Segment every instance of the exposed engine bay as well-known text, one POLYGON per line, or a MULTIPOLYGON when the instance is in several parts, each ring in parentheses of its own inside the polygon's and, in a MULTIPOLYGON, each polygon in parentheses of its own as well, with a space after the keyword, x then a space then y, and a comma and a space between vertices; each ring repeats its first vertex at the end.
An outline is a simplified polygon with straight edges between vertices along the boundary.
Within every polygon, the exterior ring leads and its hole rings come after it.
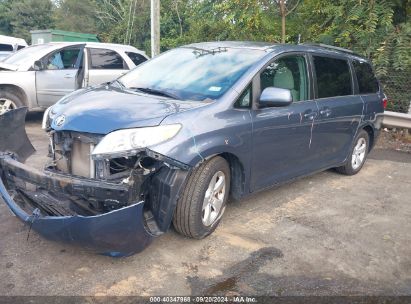
POLYGON ((125 196, 120 193, 113 195, 109 191, 100 197, 75 198, 75 202, 82 210, 84 214, 100 214, 128 206, 130 202, 139 201, 145 201, 145 216, 148 221, 154 218, 155 220, 150 226, 156 233, 167 229, 159 217, 172 211, 167 209, 169 204, 161 195, 166 195, 170 200, 171 189, 178 175, 185 175, 177 172, 187 171, 187 167, 182 164, 176 166, 176 162, 148 150, 144 149, 133 156, 99 159, 93 159, 92 152, 103 136, 98 135, 64 131, 56 132, 52 130, 48 132, 50 137, 49 156, 51 160, 46 166, 45 170, 51 172, 115 184, 129 188, 129 195, 125 196), (156 227, 157 223, 160 223, 160 227, 156 227))

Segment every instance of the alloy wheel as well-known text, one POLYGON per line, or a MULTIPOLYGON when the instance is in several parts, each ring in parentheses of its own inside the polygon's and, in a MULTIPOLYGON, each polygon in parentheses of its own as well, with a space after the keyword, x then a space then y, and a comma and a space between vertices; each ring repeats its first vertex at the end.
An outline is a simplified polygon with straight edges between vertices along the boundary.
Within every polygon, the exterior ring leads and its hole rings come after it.
POLYGON ((207 189, 205 195, 202 208, 202 223, 206 226, 210 226, 214 224, 221 216, 221 209, 222 209, 226 193, 226 179, 225 174, 221 171, 217 171, 211 179, 211 180, 207 189))
POLYGON ((17 108, 16 104, 12 101, 8 99, 4 98, 0 98, 0 115, 1 115, 13 109, 15 109, 17 108))
POLYGON ((367 141, 362 137, 360 137, 357 142, 355 146, 353 151, 351 163, 352 163, 352 167, 355 171, 356 170, 361 167, 365 159, 366 152, 367 146, 367 141))

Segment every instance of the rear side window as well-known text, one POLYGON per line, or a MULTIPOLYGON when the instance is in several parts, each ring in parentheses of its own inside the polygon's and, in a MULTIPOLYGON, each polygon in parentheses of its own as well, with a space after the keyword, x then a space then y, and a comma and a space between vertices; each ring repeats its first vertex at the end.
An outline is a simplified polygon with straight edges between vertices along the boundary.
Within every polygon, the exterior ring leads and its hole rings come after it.
POLYGON ((323 98, 330 97, 352 95, 352 84, 350 71, 348 62, 347 60, 331 58, 328 57, 314 56, 314 63, 316 75, 317 82, 318 98, 323 98))
POLYGON ((353 64, 358 83, 359 89, 359 93, 362 94, 366 94, 375 93, 379 91, 379 87, 378 82, 375 76, 374 75, 372 68, 370 64, 366 62, 362 62, 355 60, 354 59, 353 64))
POLYGON ((90 65, 91 69, 126 69, 128 68, 122 57, 116 52, 111 50, 103 49, 96 49, 90 48, 89 50, 91 59, 90 61, 90 65))
POLYGON ((0 44, 0 51, 13 51, 13 46, 9 44, 0 44))
POLYGON ((136 66, 137 66, 142 63, 146 61, 147 59, 143 56, 141 54, 130 52, 126 52, 126 53, 136 66))

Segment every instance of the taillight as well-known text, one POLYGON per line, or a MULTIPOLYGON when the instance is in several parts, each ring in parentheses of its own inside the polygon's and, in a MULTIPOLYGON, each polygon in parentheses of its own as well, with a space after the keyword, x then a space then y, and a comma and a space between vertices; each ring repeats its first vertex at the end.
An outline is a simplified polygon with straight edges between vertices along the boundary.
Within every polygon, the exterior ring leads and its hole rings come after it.
POLYGON ((388 104, 388 100, 386 96, 384 96, 384 98, 382 100, 383 108, 386 109, 388 104))

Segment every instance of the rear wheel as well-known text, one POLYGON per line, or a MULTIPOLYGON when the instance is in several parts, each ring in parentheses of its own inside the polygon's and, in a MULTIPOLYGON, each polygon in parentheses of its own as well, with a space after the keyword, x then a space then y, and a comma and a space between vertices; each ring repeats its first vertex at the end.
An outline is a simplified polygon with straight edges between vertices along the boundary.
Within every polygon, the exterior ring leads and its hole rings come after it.
POLYGON ((188 179, 186 186, 177 204, 173 222, 174 227, 179 233, 192 238, 201 239, 212 233, 218 225, 225 210, 230 188, 230 169, 226 160, 221 157, 214 157, 194 170, 188 179))
POLYGON ((0 115, 1 115, 11 110, 24 106, 23 102, 22 102, 18 96, 11 92, 7 91, 0 90, 0 115))
POLYGON ((369 135, 365 130, 361 130, 356 137, 354 141, 354 144, 352 148, 349 156, 345 165, 337 168, 336 169, 338 172, 347 175, 353 175, 358 173, 364 165, 366 158, 368 154, 369 146, 369 135))

